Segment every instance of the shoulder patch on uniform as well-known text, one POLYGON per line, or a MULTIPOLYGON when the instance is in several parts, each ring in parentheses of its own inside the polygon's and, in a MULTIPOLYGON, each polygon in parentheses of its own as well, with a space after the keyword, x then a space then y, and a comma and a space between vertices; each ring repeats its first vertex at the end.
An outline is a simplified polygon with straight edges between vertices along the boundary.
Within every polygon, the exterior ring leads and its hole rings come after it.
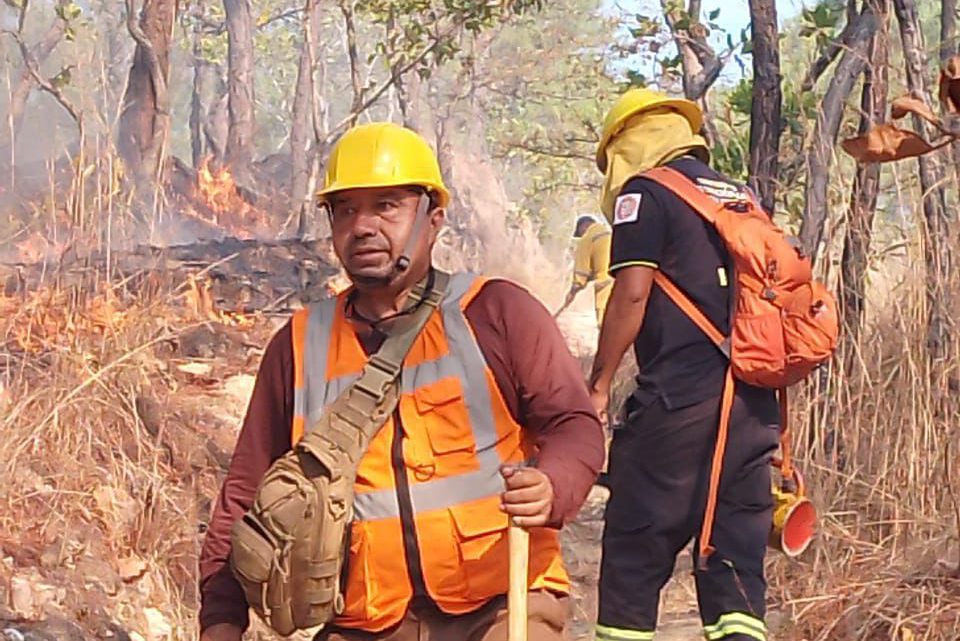
POLYGON ((634 222, 638 220, 639 212, 643 194, 635 193, 633 194, 627 194, 619 196, 616 200, 614 211, 613 224, 615 225, 634 222))

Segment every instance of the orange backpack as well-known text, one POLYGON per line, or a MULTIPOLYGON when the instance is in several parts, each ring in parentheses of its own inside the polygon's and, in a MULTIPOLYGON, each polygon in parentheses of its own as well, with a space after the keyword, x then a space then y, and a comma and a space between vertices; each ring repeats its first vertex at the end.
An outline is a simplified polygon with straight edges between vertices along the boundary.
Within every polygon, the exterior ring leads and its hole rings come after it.
POLYGON ((727 356, 730 362, 724 387, 717 443, 714 453, 707 505, 700 536, 701 565, 713 551, 710 541, 736 379, 751 385, 779 390, 781 406, 781 459, 777 463, 785 480, 795 476, 790 461, 785 388, 800 381, 831 356, 836 347, 839 331, 838 309, 835 300, 823 284, 813 279, 811 262, 795 243, 791 242, 752 197, 730 203, 721 203, 708 195, 682 173, 667 167, 659 167, 641 175, 668 189, 684 201, 718 231, 732 259, 733 287, 729 336, 724 335, 696 306, 686 294, 661 271, 656 272, 654 282, 727 356))

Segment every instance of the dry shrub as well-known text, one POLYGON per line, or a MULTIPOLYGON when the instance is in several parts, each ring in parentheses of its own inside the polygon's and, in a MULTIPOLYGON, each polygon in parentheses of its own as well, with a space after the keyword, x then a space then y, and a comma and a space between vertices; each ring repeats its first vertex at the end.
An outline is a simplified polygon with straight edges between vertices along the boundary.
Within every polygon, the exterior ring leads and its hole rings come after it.
MULTIPOLYGON (((0 546, 0 591, 8 610, 1 618, 35 619, 55 612, 77 621, 92 633, 103 634, 115 623, 148 639, 195 637, 196 559, 211 497, 215 496, 242 408, 209 407, 208 395, 220 380, 250 369, 257 360, 236 340, 222 357, 204 360, 185 357, 184 342, 200 333, 229 335, 230 328, 210 320, 178 296, 143 297, 142 293, 104 285, 98 293, 72 292, 50 287, 15 298, 0 297, 0 339, 5 348, 0 367, 0 546)), ((254 343, 264 344, 269 327, 242 319, 254 343)))
POLYGON ((911 273, 894 291, 857 344, 846 343, 829 371, 799 394, 792 413, 801 462, 822 515, 819 543, 799 562, 789 562, 777 556, 771 565, 772 595, 792 621, 785 628, 783 639, 815 641, 877 641, 956 641, 960 627, 960 547, 957 536, 960 525, 960 437, 957 426, 957 344, 950 345, 949 358, 934 363, 925 341, 922 273, 911 273))

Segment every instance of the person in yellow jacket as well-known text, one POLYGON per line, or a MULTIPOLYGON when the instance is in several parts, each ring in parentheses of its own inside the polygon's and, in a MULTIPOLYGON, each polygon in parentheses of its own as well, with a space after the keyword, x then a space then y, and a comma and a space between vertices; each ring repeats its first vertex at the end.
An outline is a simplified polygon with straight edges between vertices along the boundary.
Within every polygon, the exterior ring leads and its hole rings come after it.
POLYGON ((343 586, 342 610, 316 637, 317 641, 507 641, 508 519, 530 530, 529 587, 529 640, 561 641, 567 620, 569 581, 561 559, 558 528, 576 515, 603 463, 603 432, 576 363, 548 311, 529 292, 510 282, 460 273, 442 279, 432 265, 431 254, 450 198, 433 151, 417 133, 392 123, 371 123, 348 130, 333 149, 319 197, 330 218, 334 248, 352 284, 342 292, 298 312, 267 347, 229 471, 209 526, 201 555, 201 641, 239 641, 249 622, 243 590, 229 570, 231 525, 249 509, 258 484, 269 466, 311 429, 328 404, 354 379, 387 337, 413 311, 408 294, 421 282, 428 290, 446 280, 445 293, 404 359, 398 408, 372 440, 358 467, 343 586))
POLYGON ((564 308, 571 304, 575 296, 592 281, 594 285, 595 305, 598 326, 602 325, 604 313, 612 290, 613 280, 609 273, 609 266, 612 231, 603 219, 592 214, 587 214, 579 217, 576 223, 574 236, 578 241, 575 251, 573 281, 563 306, 564 308))

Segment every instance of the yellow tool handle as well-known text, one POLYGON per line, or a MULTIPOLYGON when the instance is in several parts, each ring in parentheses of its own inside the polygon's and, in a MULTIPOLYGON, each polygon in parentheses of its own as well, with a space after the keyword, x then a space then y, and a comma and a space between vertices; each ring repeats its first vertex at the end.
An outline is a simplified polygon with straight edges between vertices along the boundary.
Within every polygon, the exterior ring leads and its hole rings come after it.
POLYGON ((511 518, 508 534, 509 556, 508 626, 508 641, 528 641, 528 577, 529 555, 529 531, 524 528, 514 524, 511 518))

